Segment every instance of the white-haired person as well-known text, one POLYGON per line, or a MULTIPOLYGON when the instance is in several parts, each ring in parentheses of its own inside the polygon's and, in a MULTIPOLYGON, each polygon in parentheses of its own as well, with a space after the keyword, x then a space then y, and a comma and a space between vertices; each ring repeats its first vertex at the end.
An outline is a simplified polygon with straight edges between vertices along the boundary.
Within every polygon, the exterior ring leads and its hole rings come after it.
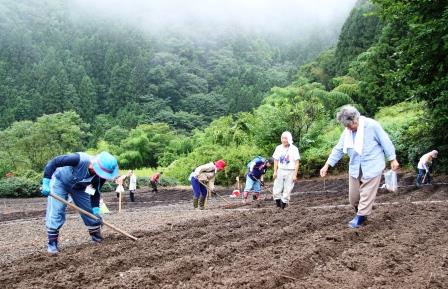
POLYGON ((293 143, 293 139, 291 133, 286 131, 281 134, 281 144, 277 146, 273 154, 274 164, 273 179, 274 177, 273 197, 277 207, 284 209, 288 204, 290 199, 290 195, 296 181, 299 167, 300 154, 298 148, 293 143))
POLYGON ((430 152, 423 155, 420 159, 418 163, 417 170, 418 168, 418 173, 416 181, 416 185, 419 186, 423 184, 424 183, 431 184, 432 182, 432 178, 430 174, 430 169, 432 165, 432 160, 438 156, 438 150, 434 150, 430 152))
POLYGON ((329 166, 335 166, 338 161, 342 158, 344 154, 348 154, 350 158, 349 167, 349 197, 350 203, 356 211, 356 216, 349 223, 349 227, 356 228, 362 226, 371 212, 380 182, 382 173, 385 168, 385 156, 390 163, 392 170, 398 170, 399 164, 396 159, 395 148, 388 135, 377 121, 360 115, 359 111, 354 107, 350 105, 346 105, 341 108, 337 115, 337 121, 342 124, 345 128, 337 144, 333 149, 327 161, 320 171, 322 177, 326 176, 329 166))

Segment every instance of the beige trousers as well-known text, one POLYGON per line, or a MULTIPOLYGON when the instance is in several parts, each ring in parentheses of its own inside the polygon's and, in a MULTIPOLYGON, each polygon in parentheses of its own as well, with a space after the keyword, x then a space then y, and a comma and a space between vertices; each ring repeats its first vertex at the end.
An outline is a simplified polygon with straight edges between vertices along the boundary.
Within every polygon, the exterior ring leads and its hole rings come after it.
POLYGON ((381 179, 381 174, 376 177, 368 179, 364 179, 363 177, 355 178, 349 175, 349 196, 350 204, 354 207, 358 207, 358 215, 367 216, 371 214, 372 209, 373 205, 381 179))
POLYGON ((283 203, 288 203, 290 199, 290 195, 292 190, 294 186, 293 177, 295 171, 294 170, 290 170, 278 169, 277 172, 277 176, 275 180, 274 179, 273 192, 273 196, 274 200, 281 199, 283 203))

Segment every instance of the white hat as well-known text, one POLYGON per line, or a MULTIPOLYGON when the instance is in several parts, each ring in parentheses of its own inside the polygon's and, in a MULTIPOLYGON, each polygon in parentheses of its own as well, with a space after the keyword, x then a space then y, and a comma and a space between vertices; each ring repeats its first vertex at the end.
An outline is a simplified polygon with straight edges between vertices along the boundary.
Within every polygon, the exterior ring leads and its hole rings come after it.
POLYGON ((281 138, 282 139, 284 137, 286 137, 288 141, 289 144, 293 144, 293 140, 292 135, 289 131, 286 131, 282 133, 281 138))

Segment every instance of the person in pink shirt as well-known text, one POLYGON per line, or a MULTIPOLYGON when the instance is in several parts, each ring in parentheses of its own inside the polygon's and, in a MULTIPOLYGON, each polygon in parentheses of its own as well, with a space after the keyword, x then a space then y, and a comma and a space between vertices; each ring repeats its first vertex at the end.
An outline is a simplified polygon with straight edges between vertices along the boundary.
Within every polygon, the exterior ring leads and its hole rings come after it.
POLYGON ((159 183, 160 176, 164 173, 162 172, 157 172, 155 173, 151 176, 150 181, 152 188, 152 192, 158 193, 156 192, 158 192, 157 188, 157 184, 159 183))

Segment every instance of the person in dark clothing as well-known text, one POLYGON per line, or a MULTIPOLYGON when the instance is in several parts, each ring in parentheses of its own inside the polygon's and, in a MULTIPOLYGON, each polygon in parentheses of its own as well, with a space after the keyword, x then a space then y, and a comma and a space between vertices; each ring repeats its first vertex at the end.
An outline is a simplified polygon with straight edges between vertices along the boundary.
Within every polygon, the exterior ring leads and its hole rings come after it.
POLYGON ((263 176, 266 172, 268 168, 272 166, 274 162, 273 158, 266 159, 259 157, 257 157, 248 164, 249 171, 246 175, 246 182, 245 187, 243 193, 243 203, 247 202, 247 199, 250 192, 253 191, 253 200, 258 200, 260 196, 261 188, 264 184, 263 176))

